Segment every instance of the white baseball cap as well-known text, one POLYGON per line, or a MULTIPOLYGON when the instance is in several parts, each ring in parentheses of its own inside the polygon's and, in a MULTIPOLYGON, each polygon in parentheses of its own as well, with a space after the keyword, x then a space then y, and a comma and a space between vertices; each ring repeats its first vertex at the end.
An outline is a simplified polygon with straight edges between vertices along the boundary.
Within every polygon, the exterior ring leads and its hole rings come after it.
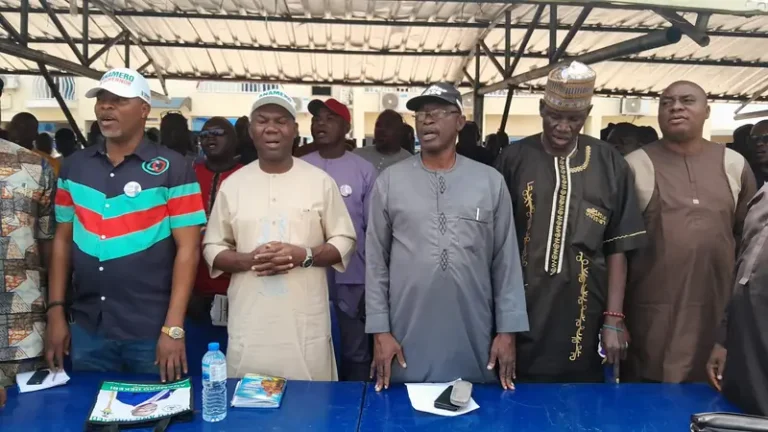
POLYGON ((107 91, 117 96, 125 98, 139 98, 145 101, 146 103, 151 104, 151 94, 148 81, 139 73, 133 69, 123 68, 118 68, 107 71, 102 77, 98 86, 89 90, 86 94, 86 98, 95 98, 101 90, 107 91))
POLYGON ((273 89, 262 92, 258 95, 256 100, 252 106, 251 114, 260 107, 267 105, 277 105, 288 111, 291 116, 295 119, 297 114, 296 111, 295 104, 292 98, 282 91, 277 89, 273 89))

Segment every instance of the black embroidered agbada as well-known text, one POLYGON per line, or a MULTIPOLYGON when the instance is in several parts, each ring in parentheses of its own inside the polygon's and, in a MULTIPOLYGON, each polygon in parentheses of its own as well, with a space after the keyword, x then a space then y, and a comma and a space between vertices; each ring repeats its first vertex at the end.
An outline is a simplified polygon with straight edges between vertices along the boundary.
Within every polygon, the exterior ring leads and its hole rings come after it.
POLYGON ((641 213, 638 208, 632 175, 623 157, 608 144, 585 135, 579 135, 577 146, 568 157, 555 157, 548 154, 541 145, 541 135, 534 135, 513 144, 504 150, 496 162, 497 169, 503 174, 512 198, 515 222, 523 269, 530 331, 517 335, 517 376, 519 381, 562 382, 596 382, 602 380, 601 358, 598 354, 598 338, 608 297, 607 255, 638 249, 645 243, 645 232, 641 213))

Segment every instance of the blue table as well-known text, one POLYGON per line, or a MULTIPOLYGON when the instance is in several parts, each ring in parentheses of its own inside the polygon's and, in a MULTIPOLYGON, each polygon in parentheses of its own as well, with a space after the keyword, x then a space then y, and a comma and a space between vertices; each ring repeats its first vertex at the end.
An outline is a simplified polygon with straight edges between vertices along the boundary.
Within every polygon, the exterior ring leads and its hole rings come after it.
MULTIPOLYGON (((201 416, 200 378, 193 378, 195 413, 195 420, 190 423, 175 423, 169 428, 169 432, 199 431, 209 432, 249 430, 294 432, 308 430, 316 431, 351 432, 357 431, 364 390, 364 383, 338 383, 289 381, 281 409, 229 409, 227 419, 218 423, 204 423, 201 416)), ((67 385, 43 391, 18 395, 16 389, 9 389, 9 400, 5 408, 0 409, 0 432, 81 432, 98 390, 100 382, 106 379, 121 379, 128 381, 156 380, 157 377, 130 377, 111 375, 76 373, 67 385)), ((231 380, 228 384, 230 400, 237 380, 231 380)))
POLYGON ((473 396, 480 409, 462 416, 449 418, 418 412, 412 409, 405 386, 399 385, 377 394, 372 385, 367 387, 359 432, 388 431, 406 432, 411 431, 425 432, 468 431, 474 432, 493 431, 537 432, 554 431, 596 431, 611 432, 644 431, 672 432, 689 430, 690 415, 694 413, 716 411, 740 412, 712 389, 702 384, 678 385, 648 384, 573 384, 569 385, 549 384, 519 384, 516 390, 505 392, 496 385, 474 385, 473 396))

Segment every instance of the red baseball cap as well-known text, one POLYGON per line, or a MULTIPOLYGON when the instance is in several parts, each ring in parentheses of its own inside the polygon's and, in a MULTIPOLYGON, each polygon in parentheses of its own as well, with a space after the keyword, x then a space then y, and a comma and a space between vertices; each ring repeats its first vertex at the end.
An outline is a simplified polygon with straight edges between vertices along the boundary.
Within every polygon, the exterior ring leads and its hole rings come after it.
POLYGON ((351 115, 347 106, 335 99, 332 98, 324 101, 316 99, 311 101, 308 105, 308 110, 313 116, 318 114, 320 108, 324 107, 344 119, 347 123, 351 123, 351 115))

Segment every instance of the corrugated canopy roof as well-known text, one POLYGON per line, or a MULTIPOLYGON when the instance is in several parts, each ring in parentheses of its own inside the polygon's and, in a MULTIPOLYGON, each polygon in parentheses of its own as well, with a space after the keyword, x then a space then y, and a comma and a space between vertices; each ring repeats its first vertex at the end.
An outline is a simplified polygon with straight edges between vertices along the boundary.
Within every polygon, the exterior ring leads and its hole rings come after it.
MULTIPOLYGON (((512 12, 511 48, 516 50, 540 4, 481 3, 472 1, 278 0, 118 0, 112 1, 90 0, 88 27, 90 56, 127 28, 144 46, 130 45, 130 65, 137 69, 153 56, 158 70, 148 67, 145 72, 153 77, 158 71, 166 78, 247 80, 360 85, 420 86, 440 80, 460 80, 467 85, 464 68, 474 75, 474 60, 470 56, 481 38, 504 64, 505 33, 504 26, 506 10, 512 12)), ((599 92, 634 95, 655 95, 673 81, 683 78, 700 83, 712 96, 726 99, 750 96, 768 83, 768 50, 768 15, 742 16, 713 14, 708 23, 711 44, 703 48, 685 35, 680 43, 597 65, 599 92)), ((594 8, 566 50, 566 57, 582 54, 643 35, 649 31, 671 27, 670 23, 653 11, 602 5, 594 8)), ((78 59, 39 0, 29 0, 28 47, 79 64, 78 59)), ((548 65, 549 11, 545 11, 515 73, 548 65)), ((48 0, 50 6, 81 52, 83 36, 83 9, 73 9, 67 0, 48 0)), ((121 41, 92 62, 90 67, 101 71, 125 65, 126 48, 121 41)), ((558 41, 562 43, 583 7, 562 4, 557 7, 558 41)), ((1 54, 0 73, 36 73, 37 63, 1 54)), ((21 29, 21 1, 0 1, 0 12, 15 30, 21 29)), ((480 60, 481 82, 485 85, 503 80, 501 73, 484 54, 480 60)), ((522 88, 538 89, 544 82, 540 79, 526 83, 522 88)), ((697 13, 682 13, 689 22, 696 22, 697 13)), ((0 33, 8 41, 13 35, 1 26, 0 33)))

